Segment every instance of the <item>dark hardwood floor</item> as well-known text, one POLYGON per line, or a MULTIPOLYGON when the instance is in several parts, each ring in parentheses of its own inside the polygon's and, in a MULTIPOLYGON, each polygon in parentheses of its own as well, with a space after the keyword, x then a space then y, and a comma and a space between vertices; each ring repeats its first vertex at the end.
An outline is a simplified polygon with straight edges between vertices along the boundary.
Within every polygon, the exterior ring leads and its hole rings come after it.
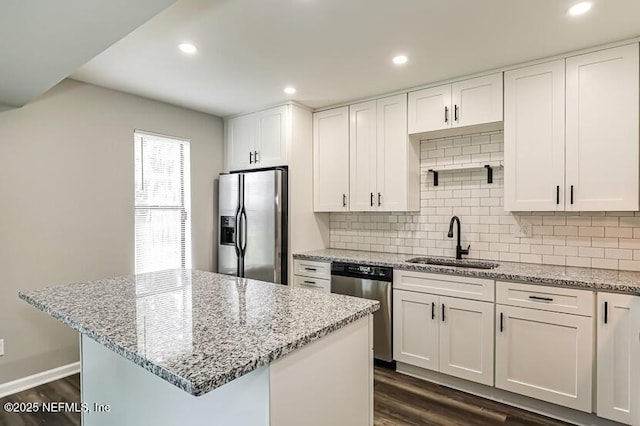
POLYGON ((376 366, 374 384, 374 405, 375 411, 374 422, 375 426, 403 426, 407 425, 442 426, 486 426, 499 425, 522 426, 559 426, 568 424, 509 406, 418 379, 397 373, 390 369, 376 366))
MULTIPOLYGON (((522 426, 559 426, 568 424, 508 406, 403 375, 384 367, 375 367, 375 426, 402 426, 407 425, 432 426, 484 426, 499 425, 522 426)), ((0 399, 1 408, 7 402, 28 402, 63 401, 80 403, 80 384, 79 375, 74 375, 69 377, 0 399)), ((0 426, 33 426, 37 425, 58 426, 73 426, 80 425, 80 415, 76 413, 67 413, 51 414, 45 413, 23 414, 7 413, 0 408, 0 426)), ((348 425, 327 425, 331 426, 350 426, 348 425)))
POLYGON ((33 426, 37 425, 58 426, 81 426, 80 414, 71 412, 51 413, 7 413, 4 408, 5 403, 59 402, 80 403, 80 380, 79 373, 62 379, 15 394, 0 399, 0 426, 33 426))

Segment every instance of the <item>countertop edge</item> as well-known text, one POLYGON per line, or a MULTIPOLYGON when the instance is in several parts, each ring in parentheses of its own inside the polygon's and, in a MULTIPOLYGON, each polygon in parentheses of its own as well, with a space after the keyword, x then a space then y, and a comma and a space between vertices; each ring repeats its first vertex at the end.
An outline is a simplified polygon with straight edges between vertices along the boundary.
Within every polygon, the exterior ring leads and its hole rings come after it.
MULTIPOLYGON (((549 286, 573 288, 592 291, 601 291, 625 294, 640 295, 640 289, 622 285, 617 285, 595 280, 579 280, 559 277, 549 278, 528 274, 507 274, 499 271, 459 268, 436 265, 414 264, 408 264, 399 262, 375 260, 362 260, 354 257, 350 262, 390 267, 395 269, 469 277, 511 281, 518 281, 549 286)), ((330 262, 335 261, 345 261, 345 256, 336 256, 313 253, 293 253, 293 259, 330 262)), ((381 252, 371 252, 377 255, 385 255, 381 252)), ((409 253, 406 257, 413 257, 409 253)))
POLYGON ((324 337, 331 333, 340 329, 373 313, 379 309, 379 304, 373 304, 346 317, 311 333, 301 336, 285 345, 277 348, 265 355, 211 378, 205 385, 199 385, 181 376, 175 374, 145 358, 117 344, 106 336, 96 332, 73 321, 64 313, 47 308, 42 302, 20 290, 17 297, 25 302, 46 314, 93 340, 104 347, 112 351, 191 395, 196 397, 204 395, 263 366, 267 365, 281 358, 290 353, 324 337))

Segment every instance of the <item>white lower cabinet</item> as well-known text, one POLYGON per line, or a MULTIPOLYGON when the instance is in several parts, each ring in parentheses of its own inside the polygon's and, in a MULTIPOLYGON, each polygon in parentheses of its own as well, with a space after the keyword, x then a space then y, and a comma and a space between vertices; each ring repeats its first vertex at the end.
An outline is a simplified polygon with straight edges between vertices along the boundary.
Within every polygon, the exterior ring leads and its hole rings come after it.
POLYGON ((330 292, 331 282, 330 278, 331 264, 328 262, 311 261, 302 259, 294 259, 294 273, 292 286, 296 287, 303 288, 325 292, 330 292))
POLYGON ((446 297, 440 297, 441 313, 439 348, 439 372, 453 376, 488 385, 494 385, 494 340, 493 323, 494 303, 446 297))
POLYGON ((512 306, 496 305, 496 368, 495 387, 582 411, 591 412, 592 400, 593 324, 591 317, 582 316, 512 306))
POLYGON ((394 289, 394 338, 394 360, 488 385, 493 385, 493 303, 462 299, 394 289))
POLYGON ((598 352, 597 365, 597 405, 596 412, 598 416, 626 424, 635 425, 640 425, 640 335, 640 296, 607 293, 598 293, 597 322, 597 348, 598 352))
POLYGON ((395 360, 428 369, 438 371, 439 367, 439 353, 438 348, 440 324, 436 312, 436 307, 439 303, 439 297, 429 294, 424 294, 400 290, 393 290, 393 347, 395 360))

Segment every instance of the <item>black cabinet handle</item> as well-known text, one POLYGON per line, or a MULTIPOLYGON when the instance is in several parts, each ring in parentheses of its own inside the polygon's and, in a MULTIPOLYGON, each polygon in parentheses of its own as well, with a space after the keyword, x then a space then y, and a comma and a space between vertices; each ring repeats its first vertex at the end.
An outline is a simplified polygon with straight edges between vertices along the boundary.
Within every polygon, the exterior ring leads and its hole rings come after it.
POLYGON ((606 300, 604 303, 604 324, 607 324, 608 322, 608 303, 606 300))
POLYGON ((530 299, 538 301, 543 301, 552 302, 553 300, 553 298, 544 297, 536 296, 529 296, 529 300, 530 299))
POLYGON ((443 302, 442 307, 442 320, 444 323, 445 319, 445 306, 443 302))
POLYGON ((446 105, 445 107, 445 123, 448 123, 449 121, 449 109, 446 105))
POLYGON ((250 152, 250 164, 253 164, 253 152, 250 152))
POLYGON ((258 155, 258 151, 254 151, 254 162, 257 163, 259 162, 258 155))
POLYGON ((436 303, 432 302, 431 311, 431 319, 434 320, 435 318, 435 304, 436 303))
POLYGON ((503 332, 504 326, 504 316, 502 312, 500 314, 500 322, 499 324, 500 332, 503 332))
POLYGON ((570 187, 570 204, 574 204, 574 187, 572 184, 570 187))
POLYGON ((347 206, 347 201, 346 194, 343 194, 343 199, 342 197, 343 201, 342 203, 344 208, 345 207, 347 206))
POLYGON ((307 284, 314 285, 317 283, 313 281, 304 280, 303 283, 307 284))
POLYGON ((556 204, 559 205, 560 203, 560 196, 559 192, 560 190, 560 186, 558 185, 556 189, 556 204))
POLYGON ((371 191, 370 196, 370 206, 373 207, 373 199, 374 195, 371 191))
POLYGON ((382 193, 378 192, 378 206, 381 206, 381 194, 382 193))
POLYGON ((304 269, 308 271, 317 271, 317 269, 315 268, 305 267, 304 269))
POLYGON ((454 119, 457 123, 458 121, 458 113, 459 109, 457 105, 455 105, 454 108, 454 119))

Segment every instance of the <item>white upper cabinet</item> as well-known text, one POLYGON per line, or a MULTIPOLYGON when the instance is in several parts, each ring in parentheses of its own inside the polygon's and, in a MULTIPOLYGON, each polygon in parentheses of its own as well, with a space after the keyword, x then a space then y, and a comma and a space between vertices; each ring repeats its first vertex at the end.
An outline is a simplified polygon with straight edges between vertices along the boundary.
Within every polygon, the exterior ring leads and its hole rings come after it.
POLYGON ((421 133, 452 128, 499 122, 503 120, 503 86, 502 73, 493 74, 409 93, 408 102, 408 130, 410 134, 421 133))
POLYGON ((376 101, 350 105, 350 211, 365 211, 374 210, 374 192, 376 192, 376 154, 377 148, 376 144, 377 128, 377 106, 376 101))
POLYGON ((349 195, 349 107, 343 107, 315 113, 313 117, 314 188, 314 212, 325 212, 348 211, 349 195))
POLYGON ((350 114, 350 211, 417 211, 419 207, 419 147, 417 141, 410 141, 407 134, 407 94, 398 95, 349 106, 350 114))
POLYGON ((374 206, 381 211, 419 210, 418 169, 419 156, 416 143, 409 142, 407 131, 407 95, 404 94, 377 100, 377 160, 376 192, 374 196, 374 206))
POLYGON ((638 338, 640 319, 640 296, 606 293, 598 293, 597 358, 597 405, 596 412, 598 416, 626 424, 635 425, 640 424, 640 368, 637 362, 640 358, 640 342, 638 338))
POLYGON ((638 43, 573 57, 566 59, 566 180, 569 202, 565 204, 568 211, 636 211, 640 209, 639 200, 639 86, 638 43))
POLYGON ((505 72, 505 211, 636 211, 640 209, 639 94, 638 43, 567 58, 564 67, 562 60, 505 72))
POLYGON ((227 170, 232 171, 253 169, 287 165, 287 150, 291 135, 291 105, 285 105, 258 112, 229 119, 226 123, 226 150, 227 170))
POLYGON ((253 154, 255 143, 255 132, 256 130, 254 116, 250 114, 226 120, 226 142, 227 164, 227 169, 232 171, 235 170, 242 170, 251 168, 253 164, 253 154))
POLYGON ((259 168, 287 165, 287 149, 290 136, 290 128, 289 124, 290 118, 289 106, 285 105, 256 113, 256 121, 257 125, 256 138, 256 143, 254 151, 254 164, 259 168))
POLYGON ((545 211, 564 210, 564 198, 565 190, 564 173, 565 165, 564 150, 565 124, 564 120, 565 100, 565 67, 564 60, 556 61, 505 72, 504 79, 505 92, 504 143, 505 164, 504 195, 505 211, 545 211))
POLYGON ((502 72, 458 82, 452 84, 452 88, 453 120, 452 127, 462 127, 501 121, 503 120, 503 77, 502 72))
POLYGON ((451 127, 451 84, 435 87, 408 93, 408 100, 409 109, 408 122, 408 130, 410 134, 421 133, 438 130, 446 129, 451 127))

